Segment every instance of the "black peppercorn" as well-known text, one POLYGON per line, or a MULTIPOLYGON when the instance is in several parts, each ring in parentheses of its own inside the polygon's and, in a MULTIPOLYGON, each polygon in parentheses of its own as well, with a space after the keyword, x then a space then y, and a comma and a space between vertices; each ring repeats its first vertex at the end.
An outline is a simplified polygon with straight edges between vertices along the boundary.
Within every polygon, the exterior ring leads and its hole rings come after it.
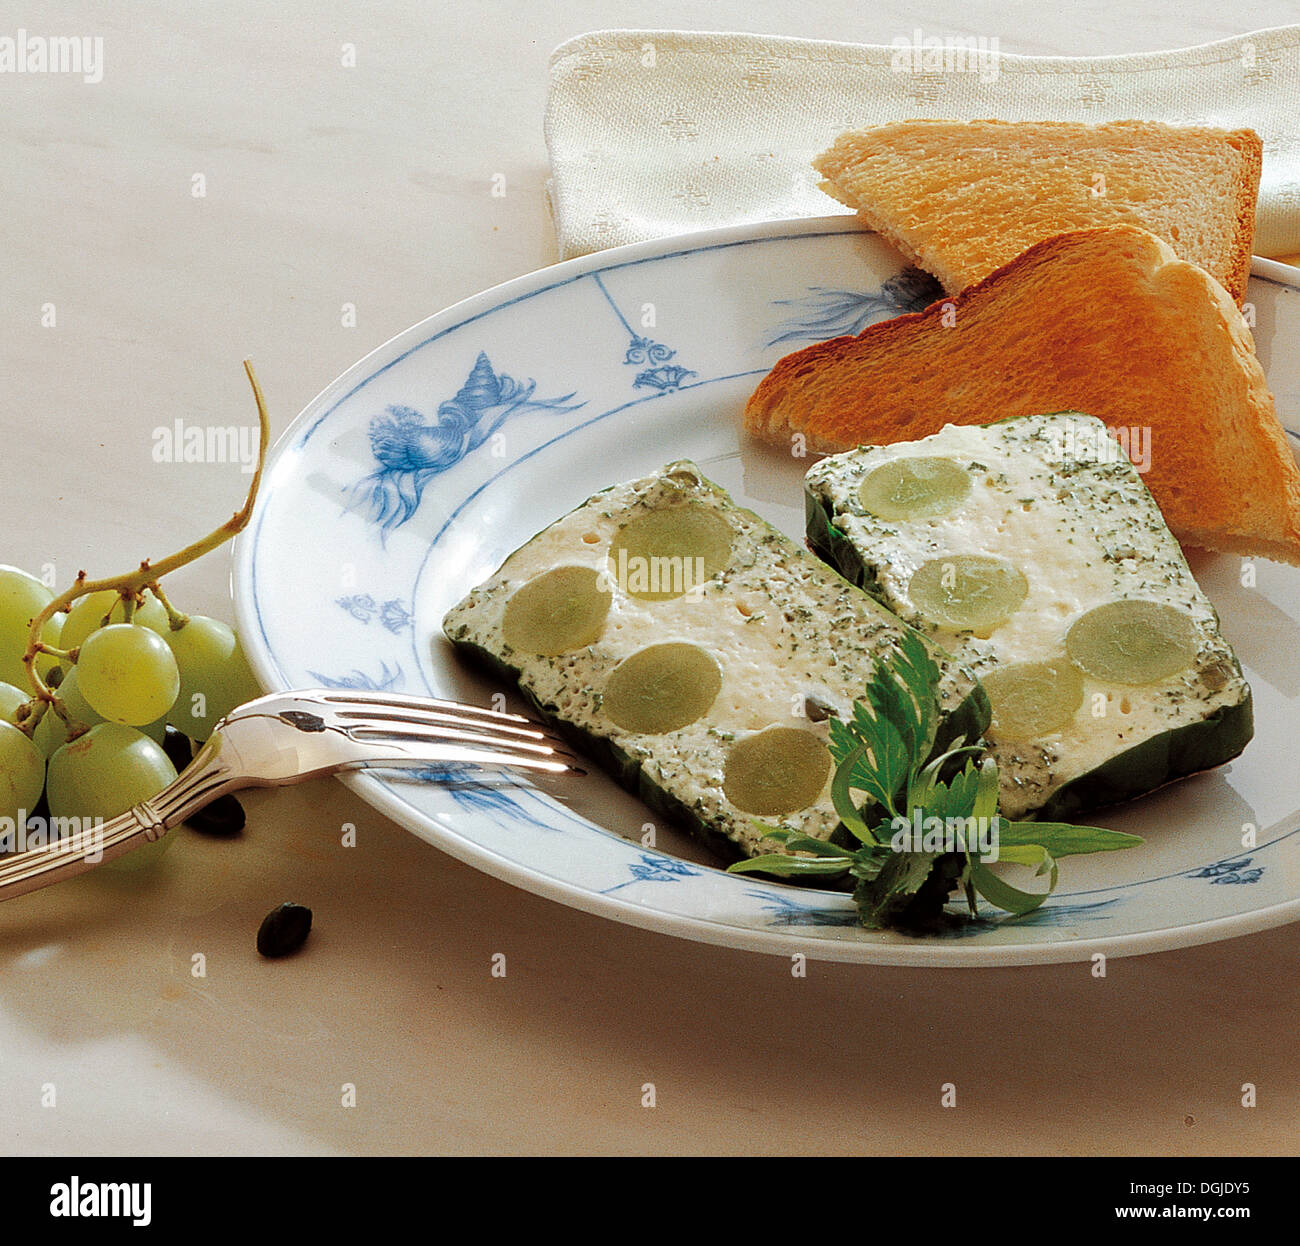
POLYGON ((262 922, 257 935, 257 950, 265 957, 276 958, 288 955, 300 948, 308 936, 312 923, 312 910, 300 904, 285 902, 270 912, 262 922))

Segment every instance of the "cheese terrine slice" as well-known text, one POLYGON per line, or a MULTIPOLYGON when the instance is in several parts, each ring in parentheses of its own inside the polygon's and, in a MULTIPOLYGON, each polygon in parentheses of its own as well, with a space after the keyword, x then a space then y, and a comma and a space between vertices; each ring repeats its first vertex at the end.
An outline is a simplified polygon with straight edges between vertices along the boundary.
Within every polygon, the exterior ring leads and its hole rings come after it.
MULTIPOLYGON (((763 832, 757 820, 827 840, 839 826, 830 795, 829 715, 849 717, 880 657, 888 656, 908 628, 886 609, 756 514, 738 506, 691 463, 683 461, 596 495, 536 535, 445 616, 444 633, 459 649, 517 685, 538 710, 627 786, 731 858, 757 854, 763 832)), ((941 676, 938 691, 944 718, 935 747, 978 737, 988 723, 987 699, 970 673, 931 645, 941 676)))
MULTIPOLYGON (((1250 690, 1213 606, 1200 589, 1133 462, 1100 420, 1077 411, 1006 419, 984 426, 954 426, 915 442, 866 447, 822 459, 806 475, 809 544, 832 565, 973 669, 989 693, 993 714, 988 734, 1001 779, 1001 813, 1010 817, 1056 818, 1139 795, 1170 780, 1223 763, 1240 753, 1253 734, 1250 690)), ((1131 446, 1139 463, 1151 447, 1131 446)), ((1141 429, 1124 430, 1140 443, 1141 429)))

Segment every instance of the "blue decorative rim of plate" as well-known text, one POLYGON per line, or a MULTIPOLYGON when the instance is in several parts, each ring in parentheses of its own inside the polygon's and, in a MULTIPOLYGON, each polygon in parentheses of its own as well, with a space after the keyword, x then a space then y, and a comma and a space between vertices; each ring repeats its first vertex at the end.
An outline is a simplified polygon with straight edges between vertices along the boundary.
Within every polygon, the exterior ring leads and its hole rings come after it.
MULTIPOLYGON (((237 543, 234 596, 248 656, 266 687, 355 687, 484 700, 495 690, 464 672, 438 636, 441 613, 529 536, 600 488, 676 458, 692 457, 740 499, 798 538, 803 534, 798 482, 807 464, 745 442, 735 417, 752 387, 784 352, 922 306, 937 293, 932 283, 853 219, 839 216, 732 228, 609 250, 519 278, 434 315, 370 353, 309 403, 274 448, 253 523, 237 543)), ((1300 918, 1300 816, 1277 786, 1279 736, 1296 725, 1285 690, 1259 697, 1276 665, 1266 660, 1252 678, 1270 735, 1257 764, 1195 795, 1220 802, 1194 819, 1175 794, 1131 816, 1193 828, 1177 837, 1164 831, 1147 857, 1122 868, 1074 858, 1058 892, 1036 913, 1018 919, 990 912, 950 934, 923 939, 861 929, 848 896, 728 874, 699 856, 657 849, 638 839, 637 805, 599 777, 577 792, 459 766, 349 776, 344 780, 375 807, 437 847, 499 878, 579 909, 666 933, 738 948, 830 960, 936 966, 1044 963, 1155 951, 1249 933, 1300 918), (1226 832, 1237 825, 1268 827, 1248 838, 1226 832)), ((1300 334, 1300 293, 1287 266, 1257 260, 1253 291, 1267 336, 1300 334)), ((1270 565, 1269 608, 1291 623, 1300 616, 1300 574, 1270 565)), ((1233 593, 1227 568, 1210 564, 1210 577, 1233 593)))

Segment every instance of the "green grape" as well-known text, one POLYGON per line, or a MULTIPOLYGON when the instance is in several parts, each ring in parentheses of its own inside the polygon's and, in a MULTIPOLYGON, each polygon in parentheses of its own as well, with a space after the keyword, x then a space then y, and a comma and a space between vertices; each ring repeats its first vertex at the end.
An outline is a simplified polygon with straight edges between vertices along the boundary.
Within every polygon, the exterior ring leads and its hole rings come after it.
MULTIPOLYGON (((170 629, 168 613, 159 600, 150 593, 146 593, 144 601, 134 609, 131 622, 146 627, 165 637, 170 629)), ((120 606, 112 612, 111 622, 124 621, 124 611, 120 606)))
POLYGON ((676 642, 649 646, 628 657, 612 671, 604 686, 601 704, 602 712, 624 730, 640 733, 663 733, 677 730, 697 720, 711 707, 722 685, 722 672, 716 659, 704 649, 690 643, 676 642))
POLYGON ((99 723, 85 734, 58 749, 50 760, 47 791, 53 816, 110 819, 128 811, 135 804, 150 799, 176 778, 176 771, 163 749, 136 728, 114 723, 99 723))
POLYGON ((89 594, 75 601, 65 616, 58 643, 61 649, 70 650, 78 648, 90 634, 99 628, 110 611, 121 599, 115 590, 104 590, 89 594))
POLYGON ((1032 740, 1059 730, 1073 718, 1083 701, 1083 681, 1081 673, 1064 659, 1051 661, 1020 663, 996 669, 982 676, 981 680, 990 699, 992 710, 991 736, 1000 740, 1032 740))
POLYGON ((832 758, 827 746, 811 732, 780 726, 773 726, 739 741, 732 746, 726 759, 723 786, 724 795, 738 809, 762 817, 796 812, 814 803, 823 791, 831 772, 832 758))
POLYGON ((1197 626, 1186 610, 1144 599, 1122 599, 1108 602, 1085 613, 1072 624, 1065 638, 1068 657, 1082 670, 1102 680, 1130 686, 1158 682, 1190 666, 1196 659, 1198 640, 1197 626))
POLYGON ((101 871, 107 871, 117 874, 134 875, 154 867, 176 838, 176 829, 168 830, 159 840, 143 842, 122 856, 106 862, 100 867, 101 871))
POLYGON ((907 457, 886 462, 870 472, 860 486, 859 497, 865 509, 872 514, 888 521, 924 519, 943 515, 959 506, 970 493, 970 474, 966 469, 949 459, 938 457, 907 457))
POLYGON ((108 721, 137 726, 148 724, 167 714, 176 700, 180 687, 180 676, 176 661, 165 639, 151 629, 133 624, 111 624, 92 633, 82 645, 76 667, 79 687, 88 704, 108 721))
POLYGON ((988 555, 950 554, 923 563, 909 580, 908 592, 919 612, 930 621, 944 628, 987 633, 1008 619, 1021 605, 1028 593, 1028 582, 1020 570, 1005 559, 988 555))
POLYGON ((603 586, 600 575, 593 567, 561 566, 545 572, 522 585, 506 603, 502 624, 503 637, 510 646, 527 653, 555 656, 593 644, 603 629, 612 598, 607 587, 603 586))
MULTIPOLYGON (((84 735, 58 749, 49 762, 47 789, 51 818, 80 819, 83 827, 97 819, 108 820, 153 797, 176 778, 176 770, 160 746, 133 727, 112 723, 99 723, 84 735)), ((174 837, 170 832, 159 841, 142 845, 118 861, 105 863, 104 868, 133 871, 156 862, 174 837)))
POLYGON ((45 783, 45 766, 42 754, 33 741, 14 725, 7 721, 0 721, 0 817, 17 821, 20 812, 30 812, 39 800, 45 783))
MULTIPOLYGON (((22 687, 27 686, 28 680, 22 657, 26 650, 32 621, 54 599, 51 591, 36 578, 15 567, 0 565, 0 680, 22 687)), ((42 640, 57 647, 61 627, 55 616, 42 629, 42 640)), ((36 664, 42 675, 54 665, 55 659, 42 656, 36 664)))
POLYGON ((218 721, 242 704, 263 694, 248 666, 235 632, 223 622, 201 615, 192 615, 183 627, 168 632, 166 638, 180 671, 180 690, 168 719, 175 728, 194 740, 205 741, 218 721))
MULTIPOLYGON (((86 701, 80 691, 77 670, 75 665, 64 678, 57 690, 57 694, 66 707, 68 713, 73 721, 89 726, 105 721, 86 701)), ((34 740, 47 757, 51 757, 55 751, 65 743, 67 738, 67 729, 63 719, 51 706, 46 709, 35 731, 34 740)))
POLYGON ((611 542, 609 557, 610 570, 622 588, 632 596, 641 600, 662 601, 682 597, 687 591, 700 587, 731 563, 734 529, 719 512, 700 505, 687 504, 641 514, 620 528, 611 542))
MULTIPOLYGON (((90 727, 106 720, 90 706, 80 691, 75 665, 64 678, 57 691, 71 718, 76 722, 90 727)), ((63 719, 51 706, 45 712, 35 731, 34 740, 48 758, 67 741, 67 729, 63 719)), ((165 736, 166 715, 138 729, 161 745, 165 736)))
MULTIPOLYGON (((108 623, 120 623, 125 621, 125 605, 118 591, 109 589, 89 594, 75 602, 65 617, 57 646, 68 651, 80 647, 92 633, 108 623)), ((166 610, 153 594, 146 593, 144 602, 133 613, 132 621, 165 636, 170 627, 166 610)))
POLYGON ((16 715, 18 708, 29 700, 29 695, 19 688, 7 683, 0 682, 0 719, 16 725, 16 715))

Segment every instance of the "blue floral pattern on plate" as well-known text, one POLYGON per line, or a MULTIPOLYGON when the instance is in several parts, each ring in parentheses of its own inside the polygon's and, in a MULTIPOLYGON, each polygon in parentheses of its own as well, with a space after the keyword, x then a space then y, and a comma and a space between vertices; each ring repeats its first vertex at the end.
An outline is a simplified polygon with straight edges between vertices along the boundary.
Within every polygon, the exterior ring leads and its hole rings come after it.
POLYGON ((677 389, 688 377, 697 375, 696 373, 678 365, 669 365, 642 371, 633 382, 634 388, 646 388, 653 389, 661 393, 677 389))
POLYGON ((700 874, 700 869, 677 858, 657 853, 642 852, 639 859, 629 866, 630 877, 624 881, 603 889, 605 895, 638 883, 671 883, 700 874))
POLYGON ((385 660, 378 675, 371 675, 361 670, 356 670, 344 675, 328 675, 313 670, 309 672, 318 686, 331 689, 344 689, 356 691, 399 691, 403 684, 402 668, 399 663, 392 671, 385 660))
POLYGON ((412 406, 391 405, 369 422, 369 441, 379 468, 348 488, 352 503, 365 509, 369 518, 385 533, 408 522, 418 509, 428 481, 451 468, 493 436, 511 418, 530 411, 571 412, 586 404, 570 402, 576 391, 554 399, 535 399, 536 380, 521 382, 494 370, 486 351, 480 350, 468 377, 455 396, 439 404, 432 422, 412 406))
POLYGON ((676 351, 657 341, 639 334, 634 329, 597 272, 592 279, 629 336, 629 342, 622 362, 627 366, 653 365, 638 372, 633 382, 633 388, 650 388, 662 393, 677 389, 689 377, 698 375, 695 371, 668 362, 676 356, 676 351))
POLYGON ((763 910, 772 915, 768 924, 776 928, 803 927, 856 927, 858 923, 856 910, 851 905, 837 909, 827 907, 824 901, 800 901, 788 892, 776 889, 758 889, 750 888, 747 894, 757 901, 763 910))
POLYGON ((1187 877, 1207 880, 1216 885, 1251 884, 1259 881, 1264 872, 1262 867, 1251 868, 1252 857, 1224 859, 1213 864, 1189 873, 1187 877))
POLYGON ((336 599, 336 604, 353 618, 366 625, 377 620, 389 633, 398 634, 410 626, 414 616, 401 599, 392 599, 378 604, 370 594, 356 594, 336 599))
POLYGON ((871 324, 903 314, 919 311, 943 295, 942 288, 933 277, 916 268, 906 268, 871 291, 855 291, 814 286, 801 298, 776 300, 775 305, 798 309, 798 313, 777 325, 767 347, 799 341, 820 342, 834 337, 855 335, 871 324))
POLYGON ((523 790, 517 782, 501 772, 486 772, 480 767, 465 762, 447 762, 441 764, 401 771, 401 778, 407 781, 434 784, 451 795, 456 802, 470 809, 504 816, 537 829, 552 831, 556 829, 547 821, 534 817, 520 798, 523 790))

